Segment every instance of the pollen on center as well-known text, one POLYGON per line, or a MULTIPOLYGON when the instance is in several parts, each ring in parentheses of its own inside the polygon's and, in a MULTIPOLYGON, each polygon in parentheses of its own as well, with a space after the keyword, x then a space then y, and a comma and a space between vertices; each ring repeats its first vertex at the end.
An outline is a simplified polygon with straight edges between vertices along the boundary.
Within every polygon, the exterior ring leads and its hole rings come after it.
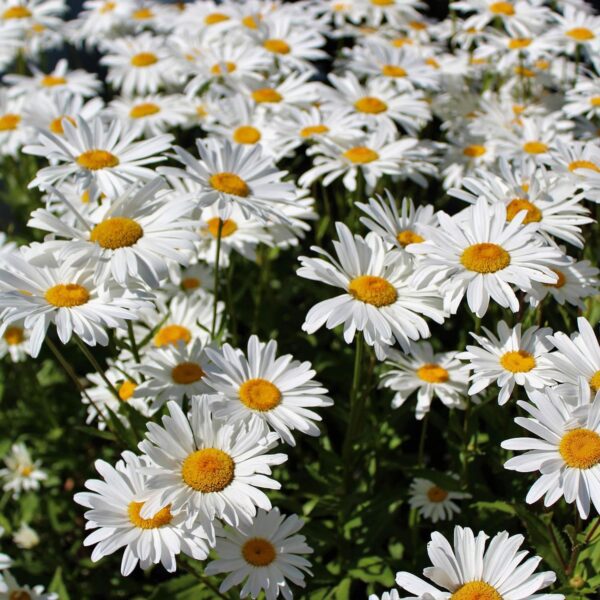
POLYGON ((375 151, 367 147, 361 146, 356 146, 347 150, 343 153, 343 157, 347 159, 351 162, 357 164, 366 164, 374 161, 379 158, 379 154, 375 151))
POLYGON ((216 190, 228 194, 241 197, 247 197, 250 192, 249 186, 247 184, 243 179, 234 173, 228 172, 221 172, 212 175, 209 179, 209 184, 216 190))
POLYGON ((220 492, 230 485, 234 478, 235 472, 235 463, 231 456, 222 450, 214 448, 204 448, 196 451, 192 453, 183 461, 181 473, 183 481, 190 487, 195 490, 203 493, 220 492))
POLYGON ((174 383, 182 385, 188 385, 196 382, 200 380, 204 377, 205 373, 199 364, 192 362, 183 362, 174 367, 171 372, 171 376, 174 383))
POLYGON ((265 567, 272 563, 276 557, 276 550, 272 543, 268 539, 258 538, 251 538, 244 543, 241 550, 244 560, 251 565, 255 567, 265 567))
POLYGON ((358 300, 377 307, 382 307, 390 305, 396 302, 398 296, 397 291, 394 286, 385 279, 381 277, 369 275, 361 275, 351 280, 348 287, 348 293, 358 300))
POLYGON ((354 107, 355 107, 357 111, 368 114, 379 114, 386 111, 388 107, 386 103, 380 99, 376 97, 370 96, 366 96, 361 98, 354 103, 354 107))
POLYGON ((162 527, 169 524, 172 520, 173 517, 170 511, 170 505, 160 509, 152 518, 145 519, 140 516, 140 512, 145 502, 141 502, 131 501, 128 506, 128 514, 130 522, 137 527, 143 529, 154 529, 162 527))
POLYGON ((118 157, 108 151, 99 149, 92 149, 82 153, 76 158, 76 162, 82 167, 91 170, 98 170, 106 168, 110 168, 118 166, 120 161, 119 161, 118 157))
POLYGON ((86 288, 78 284, 72 283, 66 284, 58 284, 51 287, 46 291, 44 296, 47 302, 59 308, 70 308, 86 304, 90 298, 90 294, 86 288))
POLYGON ((239 396, 240 400, 246 407, 263 412, 271 410, 278 406, 281 402, 282 395, 280 390, 271 382, 265 379, 259 378, 253 378, 243 382, 239 389, 239 396))
POLYGON ((169 345, 175 345, 182 340, 187 345, 191 340, 192 336, 190 330, 183 326, 176 324, 171 324, 163 327, 157 332, 154 338, 154 345, 158 347, 169 345))
POLYGON ((522 373, 529 372, 536 367, 536 361, 534 356, 525 350, 517 350, 515 351, 509 351, 503 354, 500 358, 500 363, 503 368, 513 373, 522 373))
POLYGON ((484 242, 472 245, 466 248, 463 252, 460 258, 461 263, 467 270, 485 274, 494 273, 503 269, 509 266, 511 261, 509 253, 503 248, 496 244, 484 242))
POLYGON ((595 431, 585 428, 579 428, 568 431, 563 435, 559 445, 559 451, 567 466, 578 469, 588 469, 600 464, 600 435, 595 431))
POLYGON ((98 243, 102 248, 114 250, 121 248, 133 246, 144 234, 143 228, 134 220, 124 217, 111 217, 100 223, 93 228, 90 234, 90 241, 98 243))

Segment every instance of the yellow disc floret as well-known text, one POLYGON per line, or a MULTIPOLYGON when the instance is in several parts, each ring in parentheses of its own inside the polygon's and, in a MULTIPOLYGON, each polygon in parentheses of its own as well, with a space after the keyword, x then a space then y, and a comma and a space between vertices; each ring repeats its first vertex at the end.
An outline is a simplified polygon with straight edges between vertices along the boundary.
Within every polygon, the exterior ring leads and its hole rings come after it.
POLYGON ((288 43, 281 39, 268 39, 263 43, 263 47, 268 51, 272 53, 284 55, 289 53, 291 49, 288 43))
POLYGON ((256 103, 276 103, 280 102, 283 98, 281 94, 276 90, 272 88, 259 88, 259 89, 252 91, 252 97, 256 103))
POLYGON ((246 182, 236 174, 228 172, 221 172, 213 175, 209 178, 210 185, 216 190, 224 193, 241 197, 249 196, 250 190, 246 182))
POLYGON ((504 1, 496 2, 489 5, 489 11, 496 15, 507 16, 512 16, 516 13, 514 7, 511 2, 504 1))
POLYGON ((140 516, 140 512, 145 502, 139 502, 131 501, 128 506, 128 514, 130 522, 137 527, 143 529, 153 529, 162 527, 169 524, 173 517, 170 511, 170 505, 167 506, 161 509, 151 518, 145 519, 140 516))
POLYGON ((466 248, 463 252, 460 258, 461 264, 468 270, 480 273, 494 273, 503 269, 509 266, 511 261, 509 253, 500 246, 496 244, 484 242, 472 245, 466 248))
POLYGON ((51 87, 67 84, 67 79, 61 76, 47 75, 41 79, 41 85, 45 87, 51 87))
POLYGON ((62 115, 52 120, 49 126, 50 131, 61 136, 64 132, 63 119, 65 119, 71 123, 72 125, 76 127, 76 123, 73 118, 65 115, 62 115))
POLYGON ((203 493, 220 492, 230 485, 234 478, 235 472, 235 464, 231 456, 222 450, 214 448, 205 448, 192 453, 183 461, 181 473, 183 481, 190 487, 195 490, 203 493))
POLYGON ((244 543, 241 550, 244 560, 251 565, 255 567, 265 567, 272 563, 276 557, 276 551, 273 545, 270 541, 263 538, 251 538, 244 543))
POLYGON ((470 158, 476 158, 484 155, 487 151, 485 146, 477 144, 467 145, 463 150, 463 155, 470 158))
POLYGON ((502 597, 494 587, 483 581, 471 581, 463 585, 451 595, 450 600, 503 600, 502 597))
POLYGON ((215 63, 211 68, 211 74, 216 75, 221 75, 225 72, 226 73, 231 73, 237 70, 237 65, 233 62, 229 61, 225 61, 221 63, 215 63))
POLYGON ((171 376, 174 383, 182 385, 187 385, 201 380, 205 373, 199 364, 191 362, 183 362, 174 367, 171 372, 171 376))
POLYGON ((257 410, 263 412, 271 410, 278 406, 281 401, 282 395, 279 389, 271 382, 265 379, 259 378, 246 380, 239 388, 239 397, 241 402, 247 407, 253 410, 257 410))
POLYGON ((21 121, 21 116, 17 114, 11 113, 7 113, 0 116, 0 131, 8 131, 17 129, 21 121))
POLYGON ((406 77, 408 72, 403 68, 396 65, 387 64, 382 66, 381 70, 381 74, 387 77, 397 78, 406 77))
POLYGON ((583 42, 591 40, 596 37, 594 33, 590 29, 583 27, 577 27, 566 31, 566 35, 574 40, 578 42, 583 42))
POLYGON ((7 20, 14 19, 21 19, 28 18, 32 16, 32 14, 27 7, 18 5, 7 8, 2 14, 2 18, 7 20))
POLYGON ((381 277, 369 275, 362 275, 351 280, 348 287, 348 293, 358 300, 377 307, 384 307, 395 303, 398 296, 396 288, 385 279, 381 277))
POLYGON ((438 487, 439 486, 433 485, 427 492, 427 496, 430 502, 436 503, 443 502, 448 496, 448 492, 442 488, 438 487))
POLYGON ((506 208, 507 218, 508 221, 512 221, 519 212, 523 211, 527 211, 526 217, 523 221, 523 225, 534 222, 540 222, 542 219, 542 213, 539 208, 529 201, 522 198, 513 198, 506 208))
POLYGON ((526 153, 533 154, 539 154, 544 153, 548 151, 548 145, 540 141, 534 140, 533 141, 529 141, 523 144, 523 149, 526 153))
POLYGON ((233 139, 236 143, 241 144, 245 144, 252 145, 258 143, 261 139, 261 132, 256 128, 252 126, 240 126, 234 130, 233 135, 233 139))
POLYGON ((118 395, 122 402, 127 402, 132 397, 138 385, 129 380, 125 380, 118 388, 118 395))
POLYGON ((577 469, 588 469, 600 464, 600 435, 596 432, 592 430, 584 428, 579 428, 568 431, 564 434, 559 445, 559 452, 567 466, 577 469))
POLYGON ((3 338, 8 345, 12 346, 21 344, 24 340, 24 330, 20 327, 15 326, 11 326, 6 329, 4 333, 3 338))
POLYGON ((154 337, 154 342, 155 346, 160 347, 167 345, 175 345, 182 340, 187 345, 191 340, 192 336, 190 331, 186 327, 175 324, 163 326, 154 337))
POLYGON ((132 66, 140 68, 147 67, 152 65, 158 62, 158 57, 153 53, 147 52, 143 52, 135 55, 131 58, 130 62, 132 66))
POLYGON ((510 351, 503 354, 500 358, 500 363, 503 368, 513 373, 524 373, 530 371, 536 367, 536 361, 533 355, 526 351, 522 350, 515 351, 510 351))
POLYGON ((408 246, 409 244, 420 243, 424 242, 425 240, 423 237, 411 230, 405 230, 398 233, 396 237, 399 243, 404 247, 408 246))
POLYGON ((591 378, 589 382, 590 387, 596 392, 600 391, 600 370, 597 370, 591 378))
POLYGON ((66 284, 58 284, 51 287, 46 291, 44 296, 48 303, 52 304, 53 306, 70 308, 86 304, 90 298, 90 294, 86 288, 78 284, 72 283, 66 284))
POLYGON ((378 98, 371 96, 366 96, 361 98, 354 103, 354 107, 355 107, 357 111, 368 114, 379 114, 386 111, 388 107, 386 103, 378 98))
POLYGON ((305 138, 329 132, 329 128, 325 125, 321 124, 310 126, 305 127, 300 130, 300 137, 305 138))
POLYGON ((162 109, 156 103, 146 102, 135 105, 131 109, 128 115, 132 118, 137 119, 156 114, 162 109))
POLYGON ((448 382, 449 378, 449 374, 446 369, 435 363, 426 363, 416 370, 416 375, 422 380, 428 383, 433 383, 435 384, 448 382))
MULTIPOLYGON (((238 229, 237 224, 233 219, 227 219, 222 222, 221 233, 221 239, 232 235, 238 229)), ((221 220, 217 217, 213 217, 207 221, 207 227, 209 232, 212 236, 216 238, 218 237, 219 227, 221 220)))
POLYGON ((588 169, 596 172, 600 172, 600 168, 594 162, 587 160, 576 160, 569 163, 568 167, 569 171, 573 172, 579 169, 588 169))
POLYGON ((355 146, 345 151, 342 156, 351 162, 357 164, 366 164, 374 161, 379 158, 379 154, 375 151, 367 147, 361 146, 355 146))
POLYGON ((106 150, 94 149, 84 152, 76 158, 76 162, 82 167, 91 170, 97 170, 119 166, 119 158, 106 150))
POLYGON ((98 243, 102 248, 114 250, 125 247, 129 247, 135 244, 144 235, 143 228, 135 221, 125 217, 112 217, 100 223, 93 228, 90 234, 90 241, 98 243))

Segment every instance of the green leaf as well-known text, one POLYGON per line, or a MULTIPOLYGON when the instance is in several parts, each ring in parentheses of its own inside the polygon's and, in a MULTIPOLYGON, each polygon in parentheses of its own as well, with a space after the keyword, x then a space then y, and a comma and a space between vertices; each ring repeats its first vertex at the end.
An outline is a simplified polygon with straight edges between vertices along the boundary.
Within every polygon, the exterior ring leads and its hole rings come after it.
POLYGON ((59 600, 69 600, 69 595, 66 588, 62 578, 62 567, 57 567, 51 582, 49 586, 48 591, 58 594, 59 600))

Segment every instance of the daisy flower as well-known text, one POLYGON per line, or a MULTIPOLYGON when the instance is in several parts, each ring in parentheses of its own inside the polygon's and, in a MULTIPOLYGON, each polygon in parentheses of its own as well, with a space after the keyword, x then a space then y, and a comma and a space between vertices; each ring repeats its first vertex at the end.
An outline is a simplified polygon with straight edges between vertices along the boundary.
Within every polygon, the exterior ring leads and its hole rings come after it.
POLYGON ((295 515, 286 516, 280 514, 279 509, 273 508, 269 512, 259 509, 251 524, 242 523, 235 529, 227 528, 220 530, 216 542, 215 551, 218 557, 206 566, 205 571, 206 575, 227 574, 220 587, 220 592, 225 593, 232 587, 244 581, 240 594, 240 598, 250 597, 256 599, 264 590, 266 600, 276 600, 280 595, 287 600, 291 600, 293 596, 288 580, 298 587, 305 587, 305 574, 312 575, 310 569, 311 563, 301 555, 313 553, 312 548, 306 544, 306 538, 298 533, 305 523, 295 515))
POLYGON ((332 406, 333 402, 326 394, 327 390, 313 378, 316 373, 309 362, 299 363, 290 354, 276 357, 277 343, 272 339, 266 344, 259 341, 258 336, 250 336, 246 357, 241 349, 235 349, 226 343, 219 351, 208 347, 207 354, 213 364, 209 368, 206 381, 223 399, 212 404, 214 416, 229 422, 243 421, 247 422, 262 421, 278 434, 284 442, 294 446, 295 442, 291 431, 296 430, 311 436, 319 436, 320 432, 314 421, 320 421, 321 417, 312 408, 332 406))
POLYGON ((526 503, 534 503, 544 495, 544 506, 550 506, 563 496, 568 504, 575 502, 581 518, 588 519, 591 504, 600 513, 600 394, 596 394, 594 400, 588 382, 581 377, 577 392, 577 407, 566 401, 555 389, 546 389, 544 393, 536 391, 529 395, 531 402, 518 401, 518 405, 531 417, 516 417, 515 423, 537 436, 505 440, 501 445, 506 449, 526 452, 509 460, 504 465, 506 469, 529 473, 538 471, 542 473, 527 494, 526 503))
POLYGON ((407 246, 407 252, 423 256, 412 280, 417 287, 439 284, 443 295, 446 309, 454 315, 466 293, 468 306, 480 318, 487 312, 490 298, 501 306, 518 312, 519 303, 511 284, 522 290, 528 290, 534 281, 545 283, 556 283, 558 278, 551 267, 565 263, 562 253, 557 249, 545 245, 537 233, 537 223, 522 225, 527 213, 522 210, 511 222, 507 221, 506 208, 502 205, 491 206, 482 198, 462 215, 451 217, 441 210, 438 214, 439 228, 425 228, 426 242, 407 246))
POLYGON ((95 466, 102 479, 87 480, 85 486, 89 491, 74 494, 75 502, 89 509, 85 514, 86 529, 94 529, 83 542, 85 546, 95 545, 90 559, 95 562, 124 547, 120 573, 127 577, 139 564, 141 569, 146 569, 155 564, 161 563, 170 574, 176 570, 176 556, 181 552, 197 560, 206 560, 209 550, 205 533, 201 526, 186 524, 185 513, 173 513, 168 503, 150 515, 141 516, 145 503, 137 499, 147 491, 147 480, 144 471, 148 463, 146 457, 138 457, 126 450, 114 468, 103 460, 96 460, 95 466))
POLYGON ((192 398, 189 420, 176 402, 171 401, 166 405, 170 414, 162 417, 162 427, 154 423, 148 423, 147 439, 139 443, 140 450, 150 458, 153 464, 143 470, 149 477, 145 492, 141 497, 145 502, 140 514, 145 519, 168 504, 174 514, 186 510, 188 524, 198 521, 209 535, 212 544, 214 540, 214 519, 218 518, 235 527, 250 522, 256 515, 257 508, 271 510, 271 504, 267 496, 258 488, 279 489, 281 485, 271 478, 271 467, 283 463, 288 457, 284 454, 267 454, 277 444, 278 434, 267 433, 263 425, 256 422, 249 426, 224 422, 213 417, 208 406, 209 399, 206 395, 192 398))
POLYGON ((387 350, 386 364, 392 368, 382 375, 379 386, 392 389, 395 393, 392 403, 393 408, 399 408, 414 392, 418 390, 416 410, 416 419, 421 420, 429 411, 433 398, 437 397, 449 408, 464 408, 464 397, 466 393, 468 374, 461 367, 461 363, 457 359, 456 352, 434 353, 431 345, 427 342, 410 343, 406 354, 401 353, 394 349, 387 350))
POLYGON ((509 598, 513 600, 530 600, 533 596, 537 600, 564 600, 564 595, 558 594, 535 593, 552 584, 557 579, 553 571, 534 573, 541 560, 538 556, 531 557, 524 561, 528 551, 518 551, 524 540, 522 535, 509 536, 506 531, 497 533, 485 548, 489 537, 482 531, 476 537, 471 529, 454 526, 454 549, 440 532, 433 532, 426 549, 433 566, 424 569, 423 575, 444 590, 441 590, 420 578, 407 572, 399 572, 396 576, 396 584, 410 593, 412 598, 426 597, 430 600, 443 600, 453 596, 458 600, 473 598, 509 598))
POLYGON ((213 293, 214 276, 214 272, 211 267, 201 262, 198 262, 182 269, 170 269, 170 277, 173 288, 171 288, 168 283, 159 290, 159 293, 163 291, 172 297, 181 292, 188 294, 192 294, 201 289, 207 292, 213 293))
POLYGON ((37 585, 32 588, 28 585, 21 586, 12 575, 7 571, 3 571, 0 581, 0 593, 1 597, 18 599, 22 598, 30 600, 59 600, 59 594, 52 592, 45 593, 43 585, 37 585))
POLYGON ((41 482, 47 479, 47 474, 40 468, 41 462, 40 460, 33 461, 29 452, 24 443, 17 443, 12 445, 11 451, 3 458, 6 468, 0 469, 0 476, 4 481, 3 490, 7 492, 12 492, 13 498, 18 498, 22 492, 35 491, 39 490, 41 482))
POLYGON ((367 192, 371 192, 380 178, 385 175, 412 180, 423 187, 428 184, 424 174, 434 175, 437 169, 430 162, 430 151, 415 138, 405 137, 392 142, 387 142, 385 130, 377 129, 373 133, 364 135, 358 139, 334 143, 326 139, 320 139, 309 151, 309 155, 314 156, 312 168, 302 174, 298 180, 301 187, 309 187, 315 181, 322 177, 322 185, 326 187, 343 175, 342 181, 345 188, 351 192, 356 191, 358 172, 365 178, 367 192))
POLYGON ((527 293, 526 298, 533 306, 537 306, 548 294, 560 305, 569 303, 584 311, 585 307, 584 300, 600 293, 599 289, 600 283, 598 276, 600 271, 587 260, 577 261, 567 256, 568 263, 560 268, 553 269, 559 279, 553 284, 534 283, 532 287, 527 293))
POLYGON ((575 7, 567 5, 564 9, 563 14, 555 13, 554 16, 557 23, 552 32, 552 36, 554 40, 564 47, 565 51, 572 56, 576 53, 578 47, 582 47, 591 53, 596 53, 600 47, 600 18, 596 15, 580 10, 575 7))
POLYGON ((481 327, 487 336, 477 335, 471 332, 471 336, 478 342, 479 346, 467 346, 466 351, 459 354, 458 358, 468 361, 471 372, 470 380, 472 384, 468 392, 471 396, 478 393, 493 383, 497 384, 500 389, 498 404, 503 405, 509 400, 515 385, 523 386, 528 394, 534 389, 541 389, 555 385, 555 370, 549 356, 552 346, 547 337, 552 332, 550 328, 531 327, 522 332, 522 324, 518 323, 514 328, 510 328, 503 320, 498 323, 498 336, 485 327, 481 327))
POLYGON ((48 157, 62 164, 42 168, 28 187, 46 188, 70 177, 76 177, 83 187, 89 187, 93 181, 101 192, 110 197, 118 196, 132 183, 145 182, 156 177, 156 173, 146 166, 165 159, 160 154, 170 148, 173 136, 169 134, 159 135, 140 142, 132 141, 139 135, 136 129, 124 127, 118 120, 112 120, 106 123, 97 117, 89 123, 78 117, 75 125, 71 124, 68 119, 62 119, 63 135, 59 136, 47 131, 40 131, 38 144, 26 146, 22 151, 38 156, 48 157))
POLYGON ((15 96, 34 94, 42 91, 49 95, 66 92, 86 98, 96 96, 100 91, 102 85, 95 74, 80 69, 69 71, 67 59, 60 59, 53 70, 47 74, 38 69, 35 65, 31 65, 32 76, 9 74, 4 77, 4 81, 11 86, 10 93, 15 96))
POLYGON ((66 344, 74 333, 88 345, 107 345, 109 340, 106 328, 126 329, 126 321, 138 318, 138 312, 148 305, 146 295, 138 291, 132 292, 113 286, 99 286, 93 282, 93 270, 88 266, 76 267, 65 261, 59 262, 56 255, 40 250, 40 257, 14 256, 11 261, 11 271, 0 269, 0 283, 6 286, 0 293, 0 308, 4 309, 1 315, 0 336, 15 322, 23 322, 24 328, 30 331, 30 352, 32 357, 37 357, 50 324, 55 323, 58 336, 62 343, 66 344))
POLYGON ((201 340, 197 338, 187 345, 182 340, 177 344, 153 349, 146 353, 142 362, 137 369, 146 379, 135 388, 134 396, 141 398, 151 398, 151 409, 153 413, 170 400, 174 400, 181 405, 185 396, 190 397, 197 395, 211 392, 206 375, 208 362, 207 353, 201 340))
POLYGON ((10 98, 7 89, 0 89, 0 155, 7 155, 16 156, 26 142, 32 138, 33 132, 24 119, 25 113, 24 105, 26 101, 26 97, 14 98, 10 98))
POLYGON ((566 90, 566 94, 565 103, 562 109, 568 118, 572 118, 580 116, 584 116, 589 119, 596 117, 600 117, 600 77, 593 77, 592 79, 584 78, 580 78, 573 87, 566 90))
POLYGON ((549 358, 557 371, 556 378, 561 383, 567 384, 566 390, 570 391, 569 396, 577 390, 579 379, 583 377, 595 393, 600 391, 600 345, 592 326, 586 318, 580 316, 577 321, 579 331, 570 336, 562 332, 556 332, 548 339, 558 351, 550 354, 549 358))
POLYGON ((78 46, 84 45, 89 49, 102 44, 115 36, 127 14, 128 10, 131 6, 129 2, 106 0, 84 0, 83 9, 76 18, 64 24, 65 33, 68 39, 78 46))
POLYGON ((470 498, 471 494, 448 490, 426 479, 420 478, 416 478, 411 484, 409 491, 409 503, 412 509, 417 509, 419 514, 433 523, 440 521, 445 521, 452 520, 456 514, 460 514, 461 510, 456 501, 470 498))
POLYGON ((264 154, 260 145, 252 146, 233 145, 227 140, 216 138, 208 138, 204 140, 198 139, 196 143, 200 158, 199 160, 181 147, 175 146, 176 157, 184 164, 185 169, 168 167, 164 167, 158 170, 166 175, 190 179, 199 187, 192 194, 200 209, 216 204, 220 218, 224 220, 228 219, 234 205, 239 207, 247 218, 253 216, 263 221, 270 219, 277 221, 285 220, 278 208, 278 204, 288 204, 293 202, 295 192, 293 184, 281 180, 288 172, 278 170, 271 159, 264 154))
POLYGON ((141 134, 147 136, 155 136, 181 125, 187 121, 187 107, 181 96, 173 94, 169 95, 152 94, 133 98, 121 97, 114 99, 107 107, 106 114, 120 120, 126 127, 131 126, 138 129, 141 134))
POLYGON ((23 521, 20 526, 13 534, 13 541, 18 548, 25 549, 29 549, 33 548, 39 544, 40 538, 36 531, 23 521))
POLYGON ((197 236, 192 230, 191 214, 195 205, 190 199, 182 198, 172 199, 168 194, 160 193, 166 187, 163 178, 157 177, 140 188, 132 186, 111 203, 106 202, 86 219, 81 215, 75 225, 71 226, 56 217, 46 209, 37 209, 32 212, 28 226, 46 230, 69 241, 53 242, 61 257, 67 258, 76 254, 79 261, 92 261, 95 265, 95 281, 102 282, 112 279, 122 287, 132 280, 142 282, 152 288, 157 288, 161 280, 167 277, 169 260, 184 265, 188 264, 197 236))
POLYGON ((430 287, 418 291, 407 283, 413 271, 412 263, 399 251, 388 251, 382 238, 372 232, 365 238, 352 234, 348 227, 342 223, 335 223, 339 241, 333 242, 337 258, 317 247, 310 248, 326 258, 300 257, 301 267, 297 272, 299 276, 343 289, 343 294, 316 304, 307 314, 302 329, 310 334, 324 325, 330 330, 344 323, 344 338, 347 344, 352 341, 357 330, 362 332, 368 345, 374 346, 380 360, 383 355, 383 347, 394 345, 396 340, 406 350, 410 341, 430 336, 430 330, 422 314, 439 323, 443 322, 446 315, 442 309, 441 299, 436 288, 430 287))
POLYGON ((29 343, 29 338, 30 332, 24 328, 22 322, 16 322, 6 328, 2 336, 0 336, 0 358, 9 355, 12 362, 24 362, 30 354, 29 343))
POLYGON ((62 0, 2 0, 0 3, 0 23, 9 27, 11 26, 19 29, 26 30, 31 27, 35 22, 50 28, 55 28, 63 23, 61 17, 67 10, 67 4, 62 0))
POLYGON ((168 48, 163 39, 146 32, 133 37, 126 37, 108 41, 106 45, 109 53, 101 58, 100 63, 108 68, 107 82, 111 84, 125 96, 131 96, 135 94, 155 94, 160 87, 176 83, 179 75, 172 50, 168 48))
POLYGON ((287 112, 288 108, 308 109, 318 98, 317 91, 314 83, 308 81, 311 75, 310 71, 302 74, 292 73, 281 80, 270 79, 260 83, 255 83, 246 92, 251 100, 262 110, 270 114, 279 114, 287 112))
POLYGON ((368 600, 401 600, 400 596, 397 590, 393 589, 385 592, 380 596, 373 594, 369 595, 368 600))
POLYGON ((488 141, 463 135, 454 138, 448 135, 448 141, 443 149, 444 153, 440 168, 443 179, 443 186, 447 189, 462 183, 463 179, 478 169, 490 167, 495 163, 497 158, 496 145, 493 141, 488 141))
POLYGON ((125 403, 145 417, 149 417, 152 413, 149 407, 151 399, 133 395, 142 380, 136 372, 133 364, 129 361, 118 360, 110 363, 110 367, 103 374, 118 392, 119 400, 116 399, 112 392, 107 386, 102 376, 96 372, 87 374, 86 378, 92 385, 86 388, 86 393, 81 395, 82 404, 87 405, 87 413, 86 424, 91 424, 96 420, 98 429, 103 431, 106 427, 106 420, 109 416, 108 408, 121 420, 126 427, 130 427, 128 418, 121 412, 121 404, 125 403))
POLYGON ((361 9, 366 17, 367 23, 374 26, 377 26, 384 22, 388 23, 392 26, 397 28, 403 26, 407 20, 419 19, 421 16, 418 10, 426 8, 426 4, 418 0, 365 0, 361 3, 361 9))

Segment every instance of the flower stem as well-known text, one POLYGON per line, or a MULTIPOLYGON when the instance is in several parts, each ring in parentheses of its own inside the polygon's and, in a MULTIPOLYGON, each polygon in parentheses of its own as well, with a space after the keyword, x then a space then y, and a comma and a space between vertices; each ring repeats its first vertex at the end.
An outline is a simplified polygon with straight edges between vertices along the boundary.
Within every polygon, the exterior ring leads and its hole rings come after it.
POLYGON ((78 336, 74 336, 73 338, 81 351, 85 355, 87 359, 100 376, 114 397, 120 402, 121 399, 117 390, 110 380, 106 376, 104 370, 83 341, 78 336))
POLYGON ((359 331, 356 335, 353 377, 350 398, 350 412, 349 423, 344 442, 343 453, 344 467, 349 470, 351 465, 349 460, 352 452, 352 447, 360 422, 360 416, 363 412, 366 397, 360 391, 362 368, 362 360, 364 349, 364 340, 362 335, 359 331))
POLYGON ((424 467, 424 456, 425 444, 428 426, 429 417, 430 413, 428 411, 423 418, 418 452, 418 467, 424 467))
POLYGON ((128 335, 132 353, 137 364, 140 364, 140 358, 139 349, 136 342, 134 334, 132 321, 128 320, 127 325, 128 335))
POLYGON ((224 221, 219 217, 216 246, 215 266, 214 273, 214 283, 213 288, 214 300, 212 320, 211 331, 211 339, 215 339, 215 334, 218 310, 219 290, 220 259, 222 235, 224 221))

